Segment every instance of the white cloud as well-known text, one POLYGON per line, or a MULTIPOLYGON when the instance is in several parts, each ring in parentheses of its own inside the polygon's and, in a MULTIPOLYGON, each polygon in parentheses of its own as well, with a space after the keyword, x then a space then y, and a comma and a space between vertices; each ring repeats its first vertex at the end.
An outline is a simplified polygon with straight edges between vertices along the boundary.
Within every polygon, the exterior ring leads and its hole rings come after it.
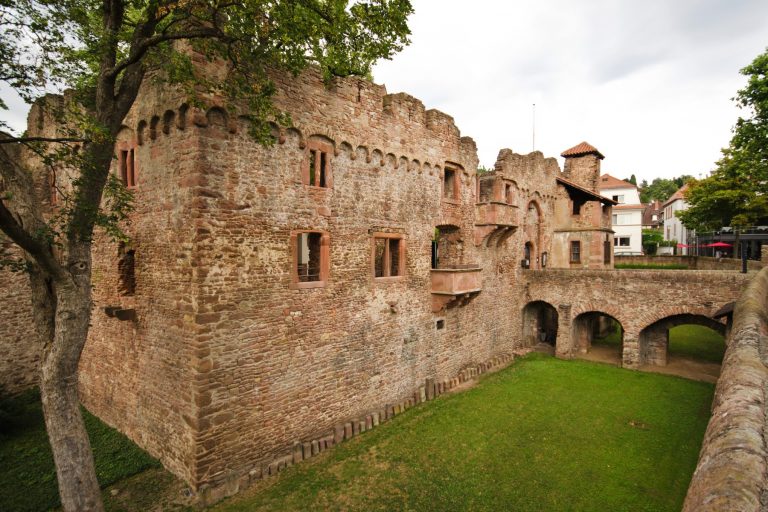
POLYGON ((508 147, 523 153, 532 150, 532 104, 536 102, 536 149, 551 157, 586 139, 607 155, 602 169, 623 178, 635 173, 639 179, 705 173, 711 169, 730 139, 730 129, 739 113, 730 99, 745 81, 737 72, 768 46, 768 3, 760 1, 663 1, 630 2, 614 0, 575 2, 569 0, 477 2, 415 0, 411 24, 413 44, 391 61, 378 64, 374 71, 375 81, 386 84, 389 92, 404 91, 421 99, 428 108, 437 108, 453 116, 464 135, 472 136, 478 144, 481 163, 492 166, 499 148, 508 147))

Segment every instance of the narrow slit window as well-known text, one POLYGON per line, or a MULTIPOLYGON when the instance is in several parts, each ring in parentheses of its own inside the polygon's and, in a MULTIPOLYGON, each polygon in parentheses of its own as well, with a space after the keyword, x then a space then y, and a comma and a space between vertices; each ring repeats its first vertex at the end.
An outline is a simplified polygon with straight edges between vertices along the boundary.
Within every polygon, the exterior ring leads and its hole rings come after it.
POLYGON ((300 233, 297 237, 297 273, 299 282, 312 282, 321 280, 321 233, 309 232, 311 233, 300 233))
POLYGON ((317 150, 311 150, 309 158, 309 185, 315 185, 316 169, 317 150))
POLYGON ((506 203, 511 205, 513 201, 512 188, 511 184, 505 184, 505 191, 504 195, 506 203))
POLYGON ((58 194, 56 180, 56 175, 54 171, 49 174, 49 197, 51 206, 56 206, 58 203, 58 194))
POLYGON ((375 277, 385 277, 385 260, 387 239, 380 238, 376 238, 374 241, 375 246, 374 251, 374 273, 375 277))
POLYGON ((134 149, 132 149, 120 150, 118 159, 120 179, 127 188, 136 188, 135 156, 134 149))
POLYGON ((327 187, 326 180, 326 172, 327 154, 323 152, 318 152, 320 161, 320 170, 319 175, 318 186, 323 187, 327 187))
POLYGON ((452 169, 447 169, 447 167, 444 171, 443 190, 443 197, 447 199, 456 199, 456 171, 452 169))
POLYGON ((134 249, 126 250, 125 245, 121 243, 119 250, 120 257, 118 261, 119 291, 120 295, 125 296, 131 296, 135 295, 136 284, 135 273, 135 253, 134 249))

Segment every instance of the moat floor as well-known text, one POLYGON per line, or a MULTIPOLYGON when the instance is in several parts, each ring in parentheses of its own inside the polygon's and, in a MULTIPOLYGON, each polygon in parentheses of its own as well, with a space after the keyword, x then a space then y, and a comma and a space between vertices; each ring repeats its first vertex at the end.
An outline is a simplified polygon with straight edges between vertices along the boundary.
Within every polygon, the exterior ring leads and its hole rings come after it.
MULTIPOLYGON (((720 373, 721 364, 707 361, 703 361, 679 355, 669 354, 667 366, 644 365, 639 368, 640 371, 672 375, 705 382, 716 383, 720 373)), ((577 354, 577 358, 597 362, 612 364, 621 366, 621 354, 614 346, 604 345, 593 345, 587 354, 577 354)))
POLYGON ((461 393, 446 395, 410 410, 374 430, 286 470, 279 477, 269 479, 210 510, 223 511, 327 510, 500 511, 680 511, 708 419, 714 387, 710 384, 658 374, 629 371, 607 365, 578 360, 563 361, 536 352, 518 360, 509 368, 483 377, 476 386, 461 393))

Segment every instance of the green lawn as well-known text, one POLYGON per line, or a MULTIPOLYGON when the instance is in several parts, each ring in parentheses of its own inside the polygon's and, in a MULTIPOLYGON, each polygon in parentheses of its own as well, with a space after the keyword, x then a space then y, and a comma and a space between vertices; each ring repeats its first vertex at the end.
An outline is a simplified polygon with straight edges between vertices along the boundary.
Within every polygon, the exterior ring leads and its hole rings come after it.
MULTIPOLYGON (((716 332, 706 327, 697 325, 682 325, 670 329, 668 354, 708 362, 721 363, 725 352, 725 344, 724 337, 716 332)), ((621 347, 621 335, 617 325, 615 331, 603 338, 597 338, 592 341, 593 345, 607 345, 621 347)))
MULTIPOLYGON (((59 506, 59 500, 53 460, 44 426, 39 398, 37 391, 31 391, 17 397, 0 400, 0 511, 44 511, 59 506)), ((103 487, 151 467, 159 467, 158 463, 121 434, 107 426, 88 412, 84 411, 86 425, 94 452, 97 475, 103 487)))
POLYGON ((670 329, 669 340, 669 354, 691 358, 710 362, 721 363, 725 352, 725 344, 723 336, 706 327, 695 325, 683 325, 670 329))
POLYGON ((213 509, 218 511, 401 510, 426 511, 679 511, 695 464, 708 417, 714 387, 710 384, 661 375, 629 371, 606 365, 580 361, 563 361, 533 353, 503 371, 487 376, 473 389, 414 408, 372 431, 343 444, 310 461, 289 468, 277 478, 270 479, 249 496, 234 498, 213 509))

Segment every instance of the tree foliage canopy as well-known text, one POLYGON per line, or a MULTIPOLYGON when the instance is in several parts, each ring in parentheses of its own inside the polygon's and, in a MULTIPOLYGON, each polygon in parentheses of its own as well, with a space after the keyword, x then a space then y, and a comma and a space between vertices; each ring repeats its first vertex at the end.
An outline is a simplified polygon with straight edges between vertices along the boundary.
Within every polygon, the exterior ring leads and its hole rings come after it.
POLYGON ((687 182, 693 177, 684 173, 683 175, 671 179, 665 178, 655 178, 649 185, 645 179, 640 186, 640 198, 642 203, 648 203, 656 200, 665 201, 687 182))
POLYGON ((748 77, 747 85, 739 91, 734 99, 739 106, 746 111, 746 117, 739 117, 733 129, 733 135, 728 148, 722 149, 723 156, 710 176, 704 179, 692 181, 686 194, 686 200, 689 205, 688 209, 678 215, 687 227, 706 231, 725 226, 735 227, 768 224, 768 50, 755 58, 752 63, 741 70, 742 74, 748 77))

